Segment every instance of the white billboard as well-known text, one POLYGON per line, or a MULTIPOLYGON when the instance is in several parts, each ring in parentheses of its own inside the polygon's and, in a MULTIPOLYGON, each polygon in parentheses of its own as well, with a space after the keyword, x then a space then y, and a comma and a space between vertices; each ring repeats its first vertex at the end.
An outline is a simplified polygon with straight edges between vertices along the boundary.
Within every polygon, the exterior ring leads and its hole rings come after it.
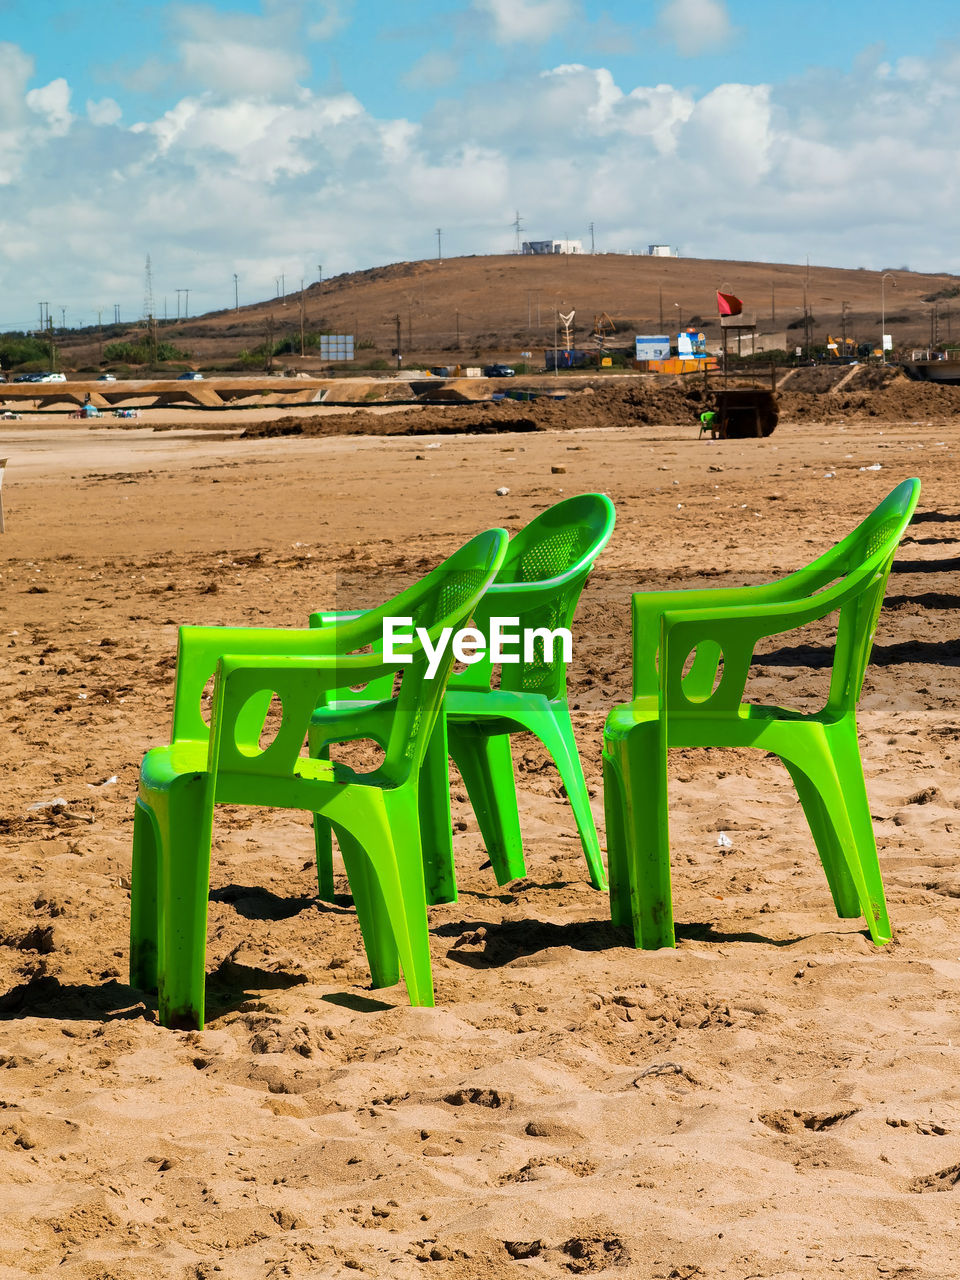
POLYGON ((635 336, 635 357, 637 361, 669 359, 671 353, 669 336, 665 335, 651 336, 639 336, 635 336))

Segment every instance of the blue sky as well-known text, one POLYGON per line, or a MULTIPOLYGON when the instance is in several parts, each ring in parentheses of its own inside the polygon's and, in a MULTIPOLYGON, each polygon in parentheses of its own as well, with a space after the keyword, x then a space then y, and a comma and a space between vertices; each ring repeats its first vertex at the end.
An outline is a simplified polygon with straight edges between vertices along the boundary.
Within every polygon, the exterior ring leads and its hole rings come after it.
POLYGON ((242 302, 271 296, 282 273, 289 289, 323 275, 435 253, 435 228, 442 225, 445 255, 508 251, 515 241, 509 225, 519 209, 529 238, 588 237, 593 222, 598 250, 639 251, 652 241, 675 244, 684 255, 959 271, 956 119, 960 118, 960 46, 946 42, 957 13, 955 0, 929 0, 917 22, 894 0, 774 5, 753 0, 425 0, 213 0, 200 4, 0 0, 0 328, 33 326, 44 298, 55 320, 91 324, 98 310, 133 320, 143 311, 145 254, 151 253, 157 310, 175 314, 177 289, 190 288, 190 313, 231 304, 236 271, 242 302))

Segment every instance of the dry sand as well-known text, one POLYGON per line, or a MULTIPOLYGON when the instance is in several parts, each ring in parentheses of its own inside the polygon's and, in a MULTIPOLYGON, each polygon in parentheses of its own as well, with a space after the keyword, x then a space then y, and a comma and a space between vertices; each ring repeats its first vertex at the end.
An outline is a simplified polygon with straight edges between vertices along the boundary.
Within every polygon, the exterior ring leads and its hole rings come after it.
MULTIPOLYGON (((426 1275, 437 1280, 570 1276, 786 1278, 956 1277, 960 1161, 960 937, 958 849, 960 474, 955 419, 810 421, 787 417, 769 441, 698 442, 691 423, 475 436, 231 439, 229 416, 202 434, 12 423, 0 436, 7 467, 3 555, 0 999, 0 1275, 122 1280, 426 1275), (896 563, 861 706, 862 747, 896 941, 877 951, 858 921, 838 921, 786 772, 758 753, 680 752, 670 759, 677 950, 638 953, 608 923, 606 897, 589 889, 570 813, 536 741, 514 744, 529 878, 498 890, 459 779, 452 780, 460 902, 430 910, 438 1008, 411 1011, 403 987, 372 992, 349 899, 317 903, 307 816, 231 808, 218 815, 209 925, 209 1025, 202 1034, 165 1031, 126 976, 132 810, 140 757, 168 734, 177 623, 303 625, 311 609, 383 598, 490 523, 516 529, 563 493, 605 489, 617 502, 618 526, 577 612, 570 699, 598 821, 602 821, 599 750, 605 712, 629 693, 629 591, 664 585, 751 581, 800 566, 848 530, 900 479, 916 473, 925 483, 920 511, 896 563)), ((753 671, 754 695, 804 705, 824 688, 828 631, 773 643, 753 671)))

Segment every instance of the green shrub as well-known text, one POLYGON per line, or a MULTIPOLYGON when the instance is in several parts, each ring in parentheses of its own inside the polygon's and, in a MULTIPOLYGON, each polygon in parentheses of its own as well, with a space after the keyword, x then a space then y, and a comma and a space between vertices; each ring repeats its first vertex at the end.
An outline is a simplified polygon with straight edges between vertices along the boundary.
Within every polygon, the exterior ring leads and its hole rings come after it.
POLYGON ((170 360, 180 360, 189 359, 189 353, 168 342, 160 341, 155 344, 147 340, 136 342, 118 342, 109 344, 104 348, 103 359, 108 362, 117 361, 138 365, 142 365, 170 360))
POLYGON ((39 367, 37 371, 48 368, 51 363, 51 347, 49 343, 23 333, 11 332, 0 335, 0 367, 7 369, 28 363, 36 363, 39 367))

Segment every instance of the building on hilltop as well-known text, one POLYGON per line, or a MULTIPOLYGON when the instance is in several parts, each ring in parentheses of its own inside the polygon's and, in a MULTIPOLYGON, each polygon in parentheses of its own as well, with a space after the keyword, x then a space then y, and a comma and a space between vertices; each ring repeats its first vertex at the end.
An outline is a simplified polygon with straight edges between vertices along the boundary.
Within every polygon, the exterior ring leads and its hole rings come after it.
POLYGON ((565 240, 551 239, 553 240, 531 241, 522 242, 522 254, 583 254, 583 249, 581 240, 565 240))
POLYGON ((657 244, 650 244, 648 247, 648 256, 667 257, 678 257, 678 252, 669 245, 657 244))

